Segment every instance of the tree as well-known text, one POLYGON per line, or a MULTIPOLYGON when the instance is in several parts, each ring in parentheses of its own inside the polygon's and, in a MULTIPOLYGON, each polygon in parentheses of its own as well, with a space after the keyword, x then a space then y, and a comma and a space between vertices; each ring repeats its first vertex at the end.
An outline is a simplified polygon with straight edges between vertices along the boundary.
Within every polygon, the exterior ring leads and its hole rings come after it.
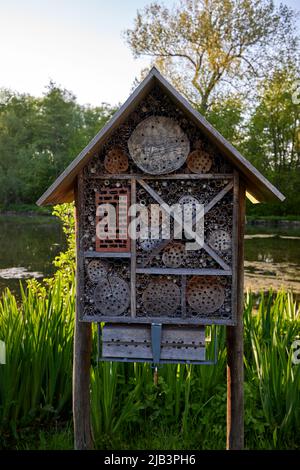
POLYGON ((7 90, 0 90, 0 204, 5 207, 12 203, 34 203, 38 198, 108 120, 116 110, 105 103, 97 107, 79 105, 74 95, 67 90, 61 88, 51 81, 44 96, 40 98, 35 98, 28 95, 23 95, 7 90))
POLYGON ((295 83, 299 82, 299 73, 291 63, 287 68, 274 70, 273 74, 269 79, 262 82, 259 88, 258 102, 253 114, 250 118, 246 132, 247 137, 243 145, 243 151, 247 157, 277 185, 287 197, 286 203, 277 207, 270 206, 270 210, 284 210, 288 213, 295 214, 299 212, 300 198, 299 194, 300 180, 300 106, 293 99, 295 88, 295 83))
POLYGON ((227 139, 237 147, 239 148, 244 138, 244 132, 243 128, 244 118, 243 114, 244 110, 244 104, 241 98, 238 94, 229 94, 225 96, 219 96, 213 101, 206 114, 206 117, 211 124, 227 139))
POLYGON ((265 77, 273 67, 274 63, 284 60, 294 54, 298 44, 298 39, 295 32, 295 12, 282 4, 276 9, 272 0, 185 0, 171 10, 156 1, 137 13, 133 29, 125 31, 125 38, 135 56, 150 56, 181 92, 195 105, 200 107, 205 114, 219 90, 238 88, 241 93, 241 83, 244 87, 250 80, 265 77))
POLYGON ((28 163, 23 158, 22 151, 33 138, 34 134, 34 127, 33 123, 37 107, 37 100, 29 95, 12 93, 10 90, 2 90, 0 94, 0 202, 5 205, 9 204, 12 201, 17 201, 21 199, 25 184, 21 172, 22 165, 25 168, 28 163))

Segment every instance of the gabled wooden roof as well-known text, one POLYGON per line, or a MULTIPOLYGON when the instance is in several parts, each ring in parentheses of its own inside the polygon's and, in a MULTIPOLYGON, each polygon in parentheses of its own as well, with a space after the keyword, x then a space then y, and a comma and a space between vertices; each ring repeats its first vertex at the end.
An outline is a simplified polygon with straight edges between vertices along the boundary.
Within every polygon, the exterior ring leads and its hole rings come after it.
POLYGON ((154 66, 147 76, 110 120, 98 133, 45 192, 36 203, 39 205, 50 205, 74 201, 74 185, 77 175, 104 142, 129 115, 146 96, 155 84, 159 84, 162 89, 173 101, 178 107, 182 109, 185 113, 217 147, 220 151, 234 166, 239 171, 245 182, 248 196, 253 202, 283 201, 286 197, 277 189, 245 158, 238 152, 236 148, 225 139, 200 113, 196 111, 184 97, 178 93, 175 89, 159 72, 154 66))

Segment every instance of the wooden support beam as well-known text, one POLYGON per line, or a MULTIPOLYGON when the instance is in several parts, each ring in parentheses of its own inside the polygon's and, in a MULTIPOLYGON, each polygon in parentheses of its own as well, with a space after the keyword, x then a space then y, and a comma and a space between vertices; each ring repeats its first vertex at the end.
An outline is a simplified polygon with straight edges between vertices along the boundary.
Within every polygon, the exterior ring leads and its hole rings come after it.
POLYGON ((223 260, 206 242, 204 242, 202 248, 226 271, 230 270, 230 266, 226 263, 223 260))
MULTIPOLYGON (((233 187, 233 181, 230 181, 204 208, 204 214, 208 213, 233 187)), ((165 248, 177 235, 175 232, 171 237, 171 239, 161 241, 158 246, 155 247, 147 258, 141 266, 144 267, 151 262, 151 260, 165 248)), ((223 269, 228 271, 230 268, 216 252, 208 245, 204 241, 202 247, 223 269)), ((146 183, 142 179, 138 181, 146 191, 161 205, 166 204, 160 196, 146 183)), ((193 231, 195 227, 196 217, 194 216, 192 221, 193 225, 193 231)), ((173 213, 166 211, 176 220, 177 220, 173 213)), ((193 235, 193 233, 190 234, 193 235)))
POLYGON ((131 258, 131 253, 129 252, 101 252, 91 251, 88 251, 84 252, 84 257, 87 258, 118 258, 116 259, 123 258, 131 258))
MULTIPOLYGON (((130 242, 131 248, 131 263, 130 267, 131 271, 130 278, 130 287, 131 307, 131 316, 134 318, 136 315, 136 240, 135 238, 131 238, 130 242)), ((136 204, 136 181, 133 177, 131 180, 131 204, 132 206, 136 204)))
POLYGON ((163 175, 157 175, 135 174, 110 174, 92 175, 89 177, 93 180, 131 180, 133 177, 137 180, 141 179, 146 180, 199 180, 229 180, 233 179, 233 174, 229 173, 220 174, 222 173, 211 174, 208 173, 204 174, 182 173, 183 174, 177 174, 163 175))
POLYGON ((217 269, 201 268, 170 268, 151 267, 147 268, 136 268, 136 274, 161 275, 171 275, 192 276, 196 275, 199 276, 231 276, 232 272, 230 268, 226 270, 217 269))
MULTIPOLYGON (((184 318, 186 315, 186 293, 187 277, 184 275, 182 275, 181 278, 181 305, 182 317, 184 318)), ((205 334, 205 328, 204 330, 204 336, 205 334)))
POLYGON ((211 210, 228 192, 233 188, 233 183, 231 180, 208 204, 205 205, 204 210, 204 214, 205 214, 211 210))
POLYGON ((239 186, 237 224, 238 228, 236 242, 237 257, 236 298, 236 304, 232 307, 236 309, 236 326, 227 326, 227 445, 227 449, 232 450, 238 450, 243 449, 244 445, 244 374, 243 357, 244 353, 243 342, 243 320, 244 298, 244 240, 245 218, 245 189, 244 184, 240 181, 239 186))
POLYGON ((90 369, 92 342, 92 333, 91 324, 80 322, 82 315, 81 309, 83 293, 84 259, 81 240, 81 228, 83 225, 81 220, 83 216, 83 184, 82 177, 80 174, 77 179, 77 184, 75 197, 76 217, 75 215, 76 229, 76 302, 75 325, 74 339, 73 360, 73 412, 74 434, 74 446, 76 450, 85 450, 93 448, 93 443, 90 418, 90 369))
MULTIPOLYGON (((206 326, 209 325, 234 325, 234 321, 227 319, 213 319, 210 317, 198 317, 194 318, 190 317, 172 317, 155 317, 155 322, 159 323, 177 325, 193 325, 197 326, 202 325, 206 326)), ((95 322, 98 323, 105 322, 105 323, 136 324, 140 323, 143 324, 149 324, 153 323, 153 317, 145 316, 136 316, 133 320, 130 315, 121 317, 115 316, 107 316, 99 314, 93 315, 86 315, 82 318, 83 322, 91 323, 95 322)))

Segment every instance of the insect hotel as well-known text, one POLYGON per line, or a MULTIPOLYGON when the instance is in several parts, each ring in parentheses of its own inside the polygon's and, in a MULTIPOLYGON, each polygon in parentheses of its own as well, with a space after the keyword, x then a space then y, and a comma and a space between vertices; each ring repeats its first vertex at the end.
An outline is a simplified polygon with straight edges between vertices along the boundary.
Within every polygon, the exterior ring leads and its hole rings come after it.
POLYGON ((246 195, 253 203, 285 199, 283 195, 269 182, 227 141, 153 68, 148 75, 119 110, 38 201, 39 205, 64 203, 75 200, 77 232, 77 291, 74 357, 74 403, 75 443, 80 448, 89 447, 89 372, 91 341, 91 322, 98 323, 101 336, 101 356, 104 361, 147 361, 156 365, 170 362, 207 363, 205 347, 205 325, 227 325, 228 373, 228 448, 242 448, 243 370, 243 244, 246 195), (130 207, 136 206, 145 213, 151 222, 151 233, 144 231, 143 237, 129 237, 128 228, 133 219, 130 207), (193 237, 194 208, 202 206, 203 239, 197 250, 188 250, 187 245, 193 237), (170 208, 174 206, 188 208, 192 223, 188 234, 176 229, 176 219, 170 208), (97 228, 107 219, 109 208, 114 208, 115 231, 106 226, 106 237, 100 236, 97 228), (150 212, 150 207, 158 204, 162 209, 159 214, 150 212), (164 213, 169 216, 169 228, 164 225, 164 213), (170 228, 170 237, 164 237, 164 231, 170 228), (157 234, 153 238, 153 226, 157 234))

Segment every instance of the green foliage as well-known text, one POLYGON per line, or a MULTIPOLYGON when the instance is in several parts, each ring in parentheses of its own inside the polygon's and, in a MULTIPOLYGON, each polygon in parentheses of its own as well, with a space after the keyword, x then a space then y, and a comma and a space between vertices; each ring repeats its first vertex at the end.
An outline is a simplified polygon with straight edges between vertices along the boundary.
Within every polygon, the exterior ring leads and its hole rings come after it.
POLYGON ((153 62, 207 119, 232 143, 276 186, 286 195, 286 202, 263 205, 248 205, 248 211, 252 216, 273 215, 284 216, 297 214, 300 202, 300 161, 299 104, 293 103, 292 96, 297 95, 296 88, 299 83, 299 36, 296 26, 296 13, 285 5, 276 6, 272 0, 217 0, 201 1, 185 0, 170 8, 159 2, 153 2, 137 12, 133 27, 125 32, 125 39, 135 57, 150 56, 153 62))
POLYGON ((299 74, 292 64, 285 68, 276 69, 270 77, 261 84, 257 104, 248 124, 246 132, 247 137, 242 146, 243 152, 254 164, 262 172, 284 193, 287 199, 284 204, 268 204, 268 206, 254 207, 249 207, 249 213, 275 215, 299 214, 300 194, 298 190, 300 183, 300 105, 293 102, 292 97, 295 91, 296 79, 299 79, 299 74))
POLYGON ((248 383, 259 390, 259 402, 262 409, 262 414, 266 424, 264 429, 268 433, 271 447, 285 447, 287 441, 292 441, 297 434, 300 423, 300 408, 299 404, 300 394, 300 365, 293 365, 292 358, 293 352, 292 345, 300 333, 300 313, 290 297, 283 293, 274 294, 270 293, 268 297, 261 296, 258 308, 257 315, 253 315, 253 297, 248 294, 246 302, 245 317, 245 326, 248 348, 246 368, 248 383))
POLYGON ((109 119, 115 110, 105 103, 98 107, 81 106, 77 103, 74 95, 50 82, 45 94, 42 98, 35 98, 29 95, 14 93, 9 90, 0 90, 0 205, 6 208, 13 203, 34 203, 47 188, 109 119))
MULTIPOLYGON (((219 341, 218 363, 213 366, 166 365, 160 368, 158 386, 153 384, 153 371, 149 364, 118 363, 96 362, 96 328, 94 332, 94 348, 91 372, 91 394, 93 430, 96 446, 101 448, 214 449, 224 448, 226 423, 226 365, 225 328, 217 327, 219 341)), ((29 426, 37 430, 58 420, 71 418, 71 402, 72 346, 74 309, 74 286, 57 272, 54 282, 44 289, 32 282, 18 305, 13 295, 6 291, 0 304, 0 339, 5 340, 7 347, 7 364, 0 367, 0 421, 2 445, 6 448, 14 435, 17 448, 59 448, 70 445, 69 432, 56 432, 47 446, 45 433, 39 431, 37 444, 28 443, 24 430, 29 426)), ((263 295, 258 299, 248 292, 245 304, 245 427, 247 448, 299 448, 300 444, 297 432, 300 422, 300 366, 292 363, 292 343, 300 334, 300 318, 298 306, 290 294, 282 292, 276 294, 263 295)), ((214 345, 212 341, 208 346, 208 356, 212 358, 214 345)))
POLYGON ((133 28, 125 31, 125 38, 135 57, 150 56, 153 60, 170 79, 189 99, 192 103, 206 113, 213 101, 220 91, 228 90, 232 91, 233 87, 246 91, 251 89, 258 76, 266 76, 275 65, 297 55, 298 38, 295 32, 295 12, 282 4, 277 9, 272 0, 212 0, 204 1, 184 0, 169 8, 160 2, 152 2, 137 13, 133 28))
POLYGON ((62 252, 55 258, 54 263, 55 266, 58 270, 59 275, 63 276, 68 284, 71 284, 75 274, 75 235, 74 204, 62 204, 53 207, 53 215, 57 216, 61 220, 63 227, 63 232, 65 233, 67 241, 67 248, 65 252, 62 252))
POLYGON ((236 94, 231 94, 215 100, 206 114, 206 117, 211 124, 218 129, 219 132, 234 145, 239 145, 243 137, 242 129, 244 118, 243 114, 244 110, 244 104, 240 96, 236 94))
POLYGON ((16 436, 18 426, 24 426, 37 419, 41 420, 63 415, 66 417, 70 416, 71 396, 72 352, 74 300, 75 294, 73 284, 69 286, 68 293, 63 288, 64 280, 57 274, 55 283, 43 292, 32 283, 26 292, 22 289, 22 296, 20 305, 18 305, 16 299, 8 290, 4 293, 0 306, 0 336, 6 345, 6 365, 0 367, 0 420, 2 430, 9 429, 16 436))

